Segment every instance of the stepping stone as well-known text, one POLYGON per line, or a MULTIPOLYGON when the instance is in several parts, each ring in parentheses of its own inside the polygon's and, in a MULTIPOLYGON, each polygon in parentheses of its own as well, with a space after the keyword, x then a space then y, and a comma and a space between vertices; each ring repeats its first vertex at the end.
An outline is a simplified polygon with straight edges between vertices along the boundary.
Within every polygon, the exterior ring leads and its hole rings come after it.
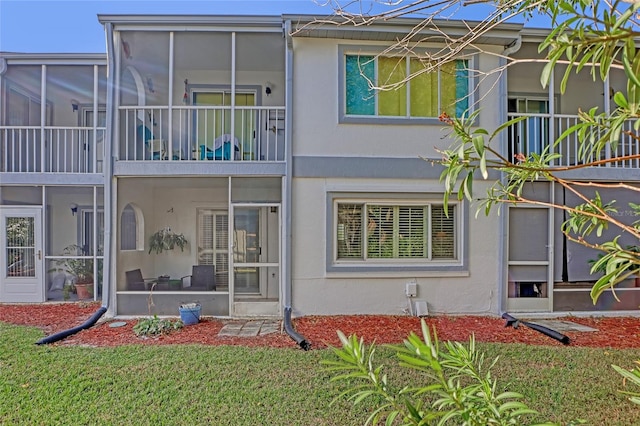
POLYGON ((260 331, 263 321, 248 321, 242 328, 238 334, 239 337, 253 337, 257 336, 260 331))
POLYGON ((240 323, 230 323, 225 325, 224 325, 220 331, 219 330, 218 336, 237 336, 238 334, 241 330, 244 324, 240 323))
POLYGON ((276 333, 280 330, 280 326, 279 322, 275 321, 265 321, 262 326, 259 334, 260 336, 270 334, 276 333))
POLYGON ((530 322, 544 326, 559 332, 569 331, 586 332, 594 332, 598 331, 597 329, 580 324, 568 321, 562 320, 537 320, 535 321, 528 321, 530 322))
POLYGON ((253 337, 276 333, 280 330, 280 320, 248 320, 246 321, 234 321, 226 323, 219 332, 217 336, 224 337, 253 337))

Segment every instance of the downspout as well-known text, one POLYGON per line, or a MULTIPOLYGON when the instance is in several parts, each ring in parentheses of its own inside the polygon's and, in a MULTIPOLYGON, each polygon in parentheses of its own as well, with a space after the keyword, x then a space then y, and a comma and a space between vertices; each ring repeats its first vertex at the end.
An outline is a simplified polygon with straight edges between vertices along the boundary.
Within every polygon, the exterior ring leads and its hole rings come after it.
POLYGON ((104 192, 104 209, 105 215, 104 234, 103 281, 102 306, 88 319, 80 325, 45 337, 37 341, 37 345, 53 343, 83 330, 91 327, 108 311, 111 297, 111 250, 112 196, 112 176, 113 172, 112 147, 114 116, 113 112, 114 84, 115 67, 113 65, 114 54, 113 49, 113 29, 111 23, 106 23, 105 27, 107 42, 107 97, 106 126, 104 152, 105 161, 103 170, 104 192))
POLYGON ((295 331, 291 322, 292 305, 292 264, 291 260, 292 246, 292 208, 291 204, 292 196, 292 150, 292 106, 293 98, 292 94, 293 84, 293 43, 291 33, 291 20, 284 21, 283 29, 286 40, 285 76, 286 80, 285 89, 285 106, 286 110, 285 115, 286 119, 285 123, 286 129, 285 133, 286 137, 286 168, 284 182, 284 192, 283 197, 284 203, 283 234, 283 244, 284 250, 283 263, 283 292, 284 318, 283 322, 285 331, 303 350, 309 350, 311 345, 306 339, 295 331))
MULTIPOLYGON (((505 308, 505 290, 508 280, 508 260, 506 248, 506 243, 508 236, 508 218, 505 209, 509 208, 502 203, 499 208, 499 234, 498 255, 500 260, 498 263, 499 267, 498 276, 498 289, 497 293, 498 301, 498 311, 502 313, 505 308)), ((507 60, 506 58, 516 52, 521 48, 522 42, 521 36, 518 36, 515 41, 504 48, 502 57, 499 60, 499 67, 505 70, 501 78, 499 88, 499 107, 500 115, 506 123, 508 117, 508 101, 507 60)), ((509 140, 503 131, 501 138, 501 152, 508 152, 508 146, 509 140)), ((502 184, 506 184, 506 177, 503 171, 501 173, 500 179, 502 184)))

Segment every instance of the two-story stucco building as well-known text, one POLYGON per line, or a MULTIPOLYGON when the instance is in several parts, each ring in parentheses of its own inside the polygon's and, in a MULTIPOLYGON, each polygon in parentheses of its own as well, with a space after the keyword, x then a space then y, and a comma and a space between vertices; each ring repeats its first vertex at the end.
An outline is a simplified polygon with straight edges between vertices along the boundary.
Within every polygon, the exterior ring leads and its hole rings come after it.
MULTIPOLYGON (((80 283, 69 266, 83 266, 90 271, 93 298, 102 300, 111 316, 176 315, 180 303, 199 302, 205 316, 281 316, 287 306, 297 315, 438 313, 459 314, 498 314, 502 312, 566 312, 634 309, 640 300, 634 281, 622 285, 623 302, 615 302, 608 292, 595 307, 589 303, 589 260, 596 254, 564 240, 560 227, 563 215, 545 207, 509 206, 498 215, 484 216, 466 201, 443 203, 442 168, 428 160, 450 144, 439 117, 443 111, 452 116, 479 109, 478 125, 491 130, 518 113, 531 115, 503 134, 500 148, 505 155, 540 151, 576 120, 578 109, 611 109, 610 90, 625 88, 624 74, 612 74, 603 84, 582 73, 572 77, 564 95, 553 82, 544 90, 538 80, 543 65, 527 61, 497 73, 508 58, 541 59, 536 49, 545 32, 510 23, 498 26, 479 41, 480 51, 465 50, 435 71, 421 74, 394 90, 372 90, 370 86, 399 82, 423 66, 417 57, 395 54, 387 49, 419 21, 397 18, 364 27, 314 25, 314 16, 163 16, 99 15, 107 41, 107 54, 0 54, 0 237, 2 241, 0 302, 38 302, 78 298, 68 291, 70 282, 80 283), (157 236, 182 235, 187 245, 168 248, 157 236)), ((576 179, 639 183, 640 159, 574 172, 576 179)), ((526 189, 535 197, 569 203, 576 201, 551 184, 539 182, 526 189)), ((428 51, 443 47, 437 32, 424 28, 416 37, 429 36, 418 48, 428 51)), ((466 31, 463 22, 440 22, 439 29, 453 35, 466 31)), ((575 145, 558 145, 566 164, 575 163, 575 145)), ((638 143, 624 139, 617 148, 628 154, 639 154, 638 143)), ((496 174, 475 188, 487 187, 501 177, 496 174)))

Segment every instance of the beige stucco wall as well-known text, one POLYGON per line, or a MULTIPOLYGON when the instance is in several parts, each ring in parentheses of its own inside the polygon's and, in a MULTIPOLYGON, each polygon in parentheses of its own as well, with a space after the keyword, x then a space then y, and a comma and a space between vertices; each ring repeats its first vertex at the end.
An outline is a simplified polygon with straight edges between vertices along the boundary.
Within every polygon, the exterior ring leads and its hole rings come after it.
POLYGON ((401 181, 314 179, 296 179, 294 183, 292 263, 293 267, 293 306, 295 315, 330 314, 402 314, 407 306, 405 294, 405 283, 415 280, 418 285, 417 299, 426 300, 430 311, 444 313, 457 314, 464 313, 498 313, 498 281, 499 267, 498 256, 499 222, 493 217, 488 218, 481 214, 475 219, 475 207, 470 207, 468 222, 462 226, 466 235, 462 237, 463 244, 469 246, 465 251, 469 254, 468 267, 464 271, 446 272, 419 272, 375 273, 371 272, 351 273, 327 272, 325 250, 327 227, 331 225, 326 216, 326 192, 337 184, 373 188, 378 184, 390 188, 395 187, 397 192, 402 192, 403 187, 409 192, 439 188, 440 184, 436 181, 401 181))
MULTIPOLYGON (((339 55, 338 50, 339 44, 346 44, 345 40, 309 39, 294 39, 294 56, 293 155, 318 156, 402 157, 415 158, 420 155, 429 157, 438 156, 432 147, 446 147, 449 142, 443 139, 443 123, 410 125, 370 124, 338 124, 339 91, 338 80, 339 55)), ((490 126, 498 120, 498 111, 495 107, 498 101, 498 91, 493 89, 498 74, 489 72, 498 65, 498 58, 490 55, 481 55, 477 62, 482 72, 478 79, 480 86, 475 99, 482 99, 481 104, 482 111, 479 125, 490 126)), ((349 42, 353 46, 364 45, 364 42, 349 42)))
MULTIPOLYGON (((499 312, 498 293, 499 264, 498 259, 499 219, 482 215, 475 219, 475 207, 469 208, 469 222, 463 225, 463 240, 468 246, 467 268, 462 271, 435 271, 375 272, 344 273, 328 272, 326 255, 327 227, 332 223, 327 217, 327 192, 346 187, 351 191, 386 192, 442 192, 444 186, 436 180, 386 179, 375 178, 375 171, 363 170, 363 179, 351 179, 335 177, 319 178, 293 177, 292 230, 292 296, 294 315, 328 314, 404 314, 409 306, 405 293, 405 284, 410 281, 418 282, 417 299, 427 300, 429 311, 456 314, 463 313, 486 314, 499 312)), ((357 157, 374 157, 415 159, 419 156, 440 158, 434 148, 446 148, 450 143, 442 123, 410 125, 402 124, 339 124, 338 119, 339 91, 338 78, 339 56, 338 45, 346 41, 319 39, 294 39, 293 159, 305 156, 330 156, 353 157, 357 166, 357 157)), ((479 89, 474 98, 481 99, 480 125, 490 129, 497 126, 500 120, 499 97, 496 82, 499 74, 490 72, 498 66, 498 57, 490 55, 480 55, 475 63, 482 71, 478 77, 479 89)), ((483 184, 478 183, 475 188, 481 193, 483 184)), ((501 47, 488 47, 495 52, 501 51, 501 47)), ((355 46, 363 42, 350 42, 355 46)))

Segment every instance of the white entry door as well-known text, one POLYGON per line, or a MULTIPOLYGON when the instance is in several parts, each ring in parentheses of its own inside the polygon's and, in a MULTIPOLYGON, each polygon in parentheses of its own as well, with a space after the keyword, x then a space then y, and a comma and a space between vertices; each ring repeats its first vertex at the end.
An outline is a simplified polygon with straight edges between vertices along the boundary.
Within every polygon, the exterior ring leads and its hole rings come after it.
POLYGON ((0 258, 0 269, 2 276, 2 281, 0 285, 0 302, 45 302, 42 247, 41 208, 0 208, 0 238, 2 250, 0 258))

